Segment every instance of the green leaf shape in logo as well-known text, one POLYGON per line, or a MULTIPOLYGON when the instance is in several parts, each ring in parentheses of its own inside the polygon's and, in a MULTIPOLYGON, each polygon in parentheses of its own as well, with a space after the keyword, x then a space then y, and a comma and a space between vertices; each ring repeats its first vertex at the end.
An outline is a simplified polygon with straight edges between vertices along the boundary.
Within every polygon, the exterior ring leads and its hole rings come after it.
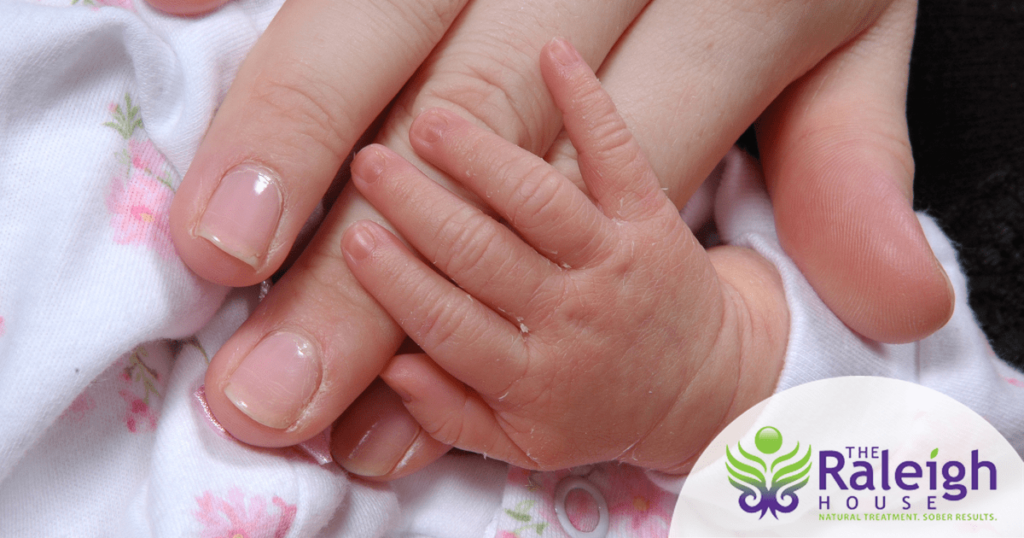
MULTIPOLYGON (((808 446, 802 458, 794 463, 789 463, 801 453, 799 441, 793 450, 772 460, 770 467, 760 458, 744 450, 741 443, 737 443, 737 450, 745 461, 741 461, 726 447, 726 464, 729 482, 741 492, 738 502, 741 508, 748 513, 760 512, 762 518, 769 510, 777 520, 778 512, 789 513, 799 505, 799 499, 795 493, 809 482, 810 476, 812 447, 808 446), (771 482, 770 487, 766 476, 771 468, 771 482)), ((762 454, 771 454, 777 452, 782 446, 782 436, 778 429, 767 426, 759 430, 755 438, 755 444, 762 454)))

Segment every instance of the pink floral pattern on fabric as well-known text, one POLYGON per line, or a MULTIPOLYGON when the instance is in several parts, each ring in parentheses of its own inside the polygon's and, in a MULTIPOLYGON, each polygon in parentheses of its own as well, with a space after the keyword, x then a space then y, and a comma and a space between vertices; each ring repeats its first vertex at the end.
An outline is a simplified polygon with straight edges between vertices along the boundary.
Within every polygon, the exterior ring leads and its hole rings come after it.
POLYGON ((123 103, 112 103, 109 108, 113 120, 103 124, 113 129, 125 140, 125 147, 118 155, 119 164, 118 171, 112 181, 110 193, 107 200, 108 209, 113 213, 111 224, 114 230, 114 242, 123 245, 141 244, 151 248, 166 260, 174 254, 169 225, 169 208, 174 191, 172 179, 172 170, 165 159, 151 142, 146 138, 138 106, 133 104, 130 95, 126 94, 123 103))
MULTIPOLYGON (((667 536, 676 497, 653 483, 642 469, 611 463, 576 470, 540 473, 511 467, 508 477, 508 485, 503 501, 503 513, 499 514, 497 538, 567 537, 555 511, 555 492, 562 480, 571 477, 579 477, 591 483, 600 493, 608 507, 609 537, 661 538, 667 536)), ((598 520, 598 510, 589 493, 573 489, 566 497, 564 505, 565 514, 570 523, 579 531, 588 532, 596 527, 598 520)))
POLYGON ((608 466, 608 483, 606 493, 612 524, 622 526, 623 535, 644 538, 664 537, 668 535, 668 530, 677 497, 665 491, 653 483, 640 468, 624 466, 608 466))
POLYGON ((255 495, 247 497, 240 488, 231 488, 224 499, 208 491, 196 498, 198 509, 193 512, 196 520, 204 526, 200 538, 284 538, 294 521, 297 510, 296 505, 289 504, 279 497, 274 495, 268 504, 263 496, 255 495))
POLYGON ((81 393, 63 413, 62 418, 70 419, 75 422, 81 422, 98 406, 93 396, 86 392, 81 393))
POLYGON ((118 393, 125 402, 124 421, 128 430, 133 433, 147 432, 156 430, 157 416, 156 405, 160 396, 158 385, 161 376, 158 372, 146 364, 144 360, 146 356, 145 348, 140 346, 131 352, 127 357, 127 364, 121 372, 120 376, 124 386, 118 393))

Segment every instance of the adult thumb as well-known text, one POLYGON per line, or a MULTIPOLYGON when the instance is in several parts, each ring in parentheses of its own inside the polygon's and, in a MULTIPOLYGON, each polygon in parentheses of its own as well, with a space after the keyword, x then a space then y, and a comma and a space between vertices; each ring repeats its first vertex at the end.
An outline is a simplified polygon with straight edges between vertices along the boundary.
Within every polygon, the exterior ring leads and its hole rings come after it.
POLYGON ((892 343, 918 340, 942 327, 952 314, 954 297, 949 281, 930 248, 911 205, 914 168, 905 115, 905 96, 916 9, 913 0, 893 2, 871 28, 832 54, 788 88, 769 108, 758 123, 758 138, 766 180, 773 203, 780 242, 827 305, 851 328, 870 339, 892 343))

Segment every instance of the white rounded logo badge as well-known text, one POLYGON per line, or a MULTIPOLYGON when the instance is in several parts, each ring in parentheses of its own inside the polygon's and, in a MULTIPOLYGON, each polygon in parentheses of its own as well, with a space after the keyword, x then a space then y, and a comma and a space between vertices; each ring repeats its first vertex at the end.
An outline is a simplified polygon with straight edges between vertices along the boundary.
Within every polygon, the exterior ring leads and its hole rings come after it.
POLYGON ((922 386, 888 378, 846 377, 816 381, 784 391, 748 410, 722 431, 702 454, 683 487, 672 520, 669 536, 1024 536, 1024 462, 1005 438, 980 416, 954 399, 922 386))

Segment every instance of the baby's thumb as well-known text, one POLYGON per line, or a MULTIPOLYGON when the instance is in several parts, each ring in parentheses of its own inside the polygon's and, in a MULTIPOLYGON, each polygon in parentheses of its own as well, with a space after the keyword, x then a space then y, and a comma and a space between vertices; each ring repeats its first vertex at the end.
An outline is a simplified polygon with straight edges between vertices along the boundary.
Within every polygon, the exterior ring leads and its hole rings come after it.
POLYGON ((773 203, 780 242, 824 301, 849 327, 869 338, 884 342, 905 342, 920 339, 942 327, 952 314, 954 296, 949 281, 931 250, 912 208, 913 161, 905 117, 906 84, 916 8, 913 2, 895 1, 873 27, 833 54, 789 88, 769 108, 758 123, 758 138, 766 180, 773 203))

